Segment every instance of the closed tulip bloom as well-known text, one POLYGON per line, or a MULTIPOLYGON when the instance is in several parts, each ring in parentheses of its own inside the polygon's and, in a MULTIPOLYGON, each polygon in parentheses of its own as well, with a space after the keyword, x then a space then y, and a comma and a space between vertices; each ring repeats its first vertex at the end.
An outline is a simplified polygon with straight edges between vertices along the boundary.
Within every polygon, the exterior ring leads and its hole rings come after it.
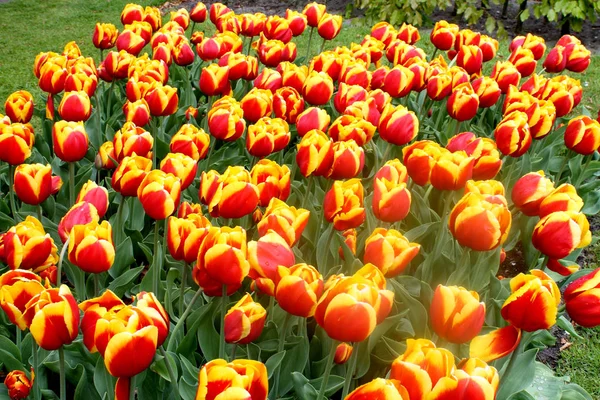
POLYGON ((362 101, 366 100, 368 96, 368 92, 362 87, 357 85, 349 85, 343 82, 339 84, 339 88, 334 97, 334 105, 336 109, 339 113, 343 113, 346 108, 353 103, 358 101, 362 101))
POLYGON ((181 186, 181 190, 187 189, 193 182, 196 176, 198 165, 196 161, 192 158, 180 153, 168 153, 163 159, 160 164, 160 168, 163 172, 172 174, 180 180, 181 186))
POLYGON ((490 76, 497 82, 500 89, 503 93, 507 93, 511 85, 518 86, 520 81, 521 75, 515 66, 509 61, 503 62, 498 61, 493 68, 490 76))
POLYGON ((221 359, 215 359, 204 365, 200 371, 198 388, 196 394, 195 400, 225 399, 240 400, 266 400, 268 393, 268 380, 267 369, 265 365, 258 361, 237 359, 229 363, 221 359))
POLYGON ((159 170, 153 170, 146 175, 140 184, 137 191, 137 195, 146 213, 152 218, 156 220, 162 220, 173 214, 179 204, 180 199, 181 185, 180 179, 173 175, 159 170))
POLYGON ((228 52, 219 57, 218 65, 222 67, 228 67, 228 79, 231 81, 235 81, 242 78, 246 77, 248 73, 250 66, 249 57, 243 54, 239 53, 228 52))
POLYGON ((261 304, 253 301, 251 295, 247 293, 233 306, 229 309, 224 319, 225 341, 228 343, 247 344, 259 338, 264 327, 266 316, 266 311, 261 304))
POLYGON ((342 231, 347 229, 359 227, 365 221, 365 210, 363 206, 363 187, 359 179, 350 179, 346 181, 335 181, 332 188, 325 194, 323 208, 324 212, 324 216, 327 221, 334 224, 334 229, 342 231))
POLYGON ((217 64, 211 64, 201 70, 199 88, 205 94, 209 96, 222 95, 227 93, 229 87, 228 74, 228 67, 222 67, 217 64))
POLYGON ((210 143, 210 136, 202 129, 190 124, 184 124, 172 138, 170 144, 170 151, 173 153, 181 153, 197 161, 204 159, 207 155, 210 143))
POLYGON ((295 256, 285 239, 273 230, 269 230, 266 234, 262 235, 257 241, 252 241, 248 243, 248 260, 250 264, 250 268, 249 277, 253 279, 259 289, 266 294, 270 296, 274 296, 275 284, 277 277, 277 268, 280 266, 286 269, 295 264, 295 256))
POLYGON ((430 318, 432 327, 435 333, 440 337, 452 343, 466 343, 479 334, 483 325, 485 317, 485 303, 479 301, 479 296, 477 292, 473 291, 469 291, 463 287, 438 285, 434 293, 430 309, 430 318))
POLYGON ((252 183, 258 188, 260 195, 259 204, 262 208, 268 206, 272 198, 277 198, 283 201, 287 199, 290 193, 290 179, 291 173, 289 167, 285 164, 281 166, 272 160, 262 159, 255 164, 250 173, 252 183))
POLYGON ((454 45, 455 38, 458 33, 459 29, 457 25, 449 23, 444 20, 437 22, 432 30, 430 35, 430 39, 433 45, 438 49, 444 51, 450 50, 454 45))
POLYGON ((46 289, 29 300, 27 304, 24 316, 33 338, 40 347, 48 351, 57 349, 64 345, 72 343, 78 335, 80 315, 77 306, 77 302, 66 285, 61 285, 60 288, 54 288, 46 289))
POLYGON ((319 130, 323 132, 327 132, 331 119, 326 110, 318 107, 310 107, 298 115, 296 122, 296 126, 299 136, 304 136, 308 132, 312 130, 319 130))
POLYGON ((24 90, 20 90, 9 95, 4 105, 6 114, 12 122, 25 124, 29 122, 33 114, 34 104, 32 95, 28 92, 24 90))
POLYGON ((444 150, 438 143, 424 140, 415 142, 410 145, 403 148, 403 163, 406 167, 409 175, 416 184, 423 186, 431 182, 431 173, 436 161, 444 150))
POLYGON ((253 88, 240 100, 240 106, 243 110, 244 118, 250 122, 254 123, 260 120, 261 118, 270 116, 272 111, 273 94, 269 90, 253 88))
POLYGON ((201 23, 205 21, 207 17, 207 10, 206 5, 202 2, 198 2, 192 9, 189 13, 190 18, 193 22, 197 23, 201 23))
POLYGON ((14 370, 9 372, 6 376, 4 380, 4 384, 8 390, 8 395, 11 400, 16 400, 25 399, 29 396, 33 383, 33 369, 32 372, 32 377, 31 382, 23 371, 18 370, 14 370))
POLYGON ((137 190, 147 173, 149 173, 152 167, 152 160, 145 157, 137 156, 133 156, 131 157, 126 157, 122 160, 113 174, 111 184, 112 188, 123 196, 137 196, 137 190))
POLYGON ((500 181, 492 180, 484 180, 480 181, 470 180, 466 182, 465 190, 465 194, 470 192, 474 192, 483 195, 488 195, 492 196, 499 195, 505 197, 505 189, 503 185, 500 181))
POLYGON ((560 291, 553 279, 541 271, 533 269, 529 274, 521 273, 510 280, 511 294, 503 305, 501 311, 502 317, 512 325, 527 332, 531 332, 541 329, 548 329, 555 324, 557 316, 557 308, 560 302, 561 296, 560 291))
POLYGON ((393 26, 389 23, 385 21, 380 21, 375 24, 371 29, 371 36, 379 40, 384 43, 386 47, 389 46, 392 41, 395 40, 397 36, 397 32, 393 26))
POLYGON ((509 57, 508 61, 512 63, 523 78, 527 77, 534 73, 537 66, 537 62, 534 57, 533 52, 529 49, 521 47, 514 50, 509 57))
POLYGON ((147 93, 144 97, 149 106, 150 112, 153 116, 167 116, 173 114, 177 111, 179 99, 177 93, 177 88, 166 85, 157 85, 147 93))
POLYGON ((333 161, 327 177, 335 180, 352 178, 358 176, 361 172, 363 170, 365 158, 364 149, 357 144, 352 138, 351 140, 334 142, 332 146, 333 154, 333 161))
POLYGON ((228 290, 238 289, 250 270, 250 265, 247 259, 247 253, 246 232, 240 227, 231 228, 227 227, 211 227, 200 247, 196 264, 193 270, 193 277, 197 284, 202 287, 209 296, 220 296, 222 292, 222 287, 226 285, 228 290))
POLYGON ((535 225, 532 236, 532 242, 535 248, 543 254, 555 259, 561 259, 567 257, 573 250, 587 246, 591 241, 591 233, 589 229, 589 223, 585 215, 579 212, 569 211, 557 211, 549 214, 544 217, 535 225))
POLYGON ((584 205, 584 202, 578 194, 576 188, 570 184, 565 183, 550 192, 541 202, 539 208, 538 216, 542 218, 554 212, 561 211, 565 211, 580 212, 584 205))
POLYGON ((170 16, 171 16, 170 20, 175 22, 179 25, 185 30, 186 30, 189 25, 190 17, 188 10, 184 8, 180 8, 180 9, 171 12, 170 16))
POLYGON ((392 180, 375 178, 373 185, 373 190, 372 207, 375 217, 381 221, 393 223, 403 220, 408 214, 410 210, 411 200, 411 195, 405 182, 401 182, 392 180))
POLYGON ((484 108, 489 108, 497 103, 502 93, 497 82, 490 77, 484 76, 485 77, 479 78, 472 82, 473 89, 478 96, 480 102, 479 107, 484 108))
POLYGON ((95 221, 85 225, 77 225, 72 228, 70 235, 68 256, 70 262, 85 272, 90 273, 101 273, 109 270, 114 263, 115 253, 115 248, 112 239, 112 229, 108 221, 104 221, 100 224, 95 221))
POLYGON ((366 263, 371 263, 381 270, 385 277, 390 278, 399 275, 408 265, 420 250, 420 245, 416 243, 411 243, 399 232, 393 229, 376 228, 370 236, 366 239, 365 246, 365 252, 363 261, 366 263))
POLYGON ((567 312, 572 319, 579 325, 590 328, 600 325, 600 268, 577 279, 568 285, 564 293, 567 312))
POLYGON ((467 45, 465 46, 461 46, 457 53, 456 64, 460 67, 464 68, 469 74, 474 74, 480 72, 482 67, 483 59, 483 54, 481 48, 477 46, 473 45, 467 45))
POLYGON ((465 121, 471 119, 476 115, 479 105, 479 99, 470 83, 465 83, 459 85, 454 88, 447 102, 447 111, 451 117, 459 121, 465 121))
POLYGON ((207 61, 214 60, 220 57, 226 53, 223 48, 224 47, 222 42, 219 38, 213 37, 205 37, 196 46, 196 51, 198 55, 203 61, 207 61))
POLYGON ((504 197, 499 195, 491 196, 471 192, 466 194, 456 205, 451 212, 448 223, 449 228, 453 235, 462 246, 465 246, 477 251, 486 251, 494 249, 505 242, 508 236, 512 220, 504 197))
POLYGON ((544 172, 540 170, 536 172, 531 172, 518 179, 512 190, 511 197, 513 202, 518 209, 526 215, 531 216, 535 216, 539 215, 539 208, 543 200, 554 190, 554 186, 551 180, 545 177, 544 172))
POLYGON ((275 297, 281 308, 292 315, 308 318, 313 316, 318 302, 323 292, 324 285, 322 275, 312 266, 305 264, 296 264, 288 268, 279 265, 276 270, 275 297))
POLYGON ((64 88, 64 83, 68 72, 64 65, 66 60, 63 57, 59 56, 48 59, 41 67, 38 85, 43 91, 53 95, 60 93, 64 88))
POLYGON ((329 135, 335 142, 340 141, 345 141, 354 140, 358 146, 363 146, 371 140, 376 130, 375 126, 361 117, 356 117, 352 115, 345 114, 337 118, 331 125, 328 132, 329 135))
POLYGON ((267 89, 274 92, 282 86, 282 77, 280 73, 276 70, 268 68, 263 68, 260 74, 258 74, 254 80, 254 87, 261 89, 267 89))
POLYGON ((381 138, 389 143, 400 146, 408 143, 415 138, 419 130, 419 122, 414 112, 407 110, 405 106, 399 105, 395 107, 389 103, 384 109, 381 115, 378 128, 381 138))
POLYGON ((524 112, 518 111, 514 111, 503 118, 497 126, 494 132, 495 139, 499 150, 505 155, 513 157, 519 157, 525 153, 531 145, 532 139, 528 123, 528 116, 524 112))
POLYGON ((579 73, 583 72, 587 69, 590 64, 591 60, 591 52, 582 44, 570 44, 565 47, 566 59, 566 69, 573 72, 579 73))
MULTIPOLYGON (((292 63, 288 61, 284 61, 277 66, 277 70, 281 76, 281 82, 283 87, 287 87, 288 90, 292 88, 296 90, 299 94, 302 90, 305 81, 308 74, 308 66, 299 66, 292 63)), ((281 88, 282 90, 285 88, 281 88)))
POLYGON ((506 356, 514 351, 520 342, 522 333, 521 329, 517 328, 511 324, 503 328, 497 329, 484 335, 481 335, 473 338, 470 344, 469 356, 483 361, 484 362, 490 362, 506 356))
POLYGON ((452 377, 443 377, 433 389, 427 398, 433 400, 453 399, 460 400, 474 399, 481 400, 494 400, 496 396, 496 389, 486 378, 476 375, 472 376, 467 372, 463 370, 455 370, 452 377))
POLYGON ((198 252, 203 239, 207 235, 211 226, 210 221, 200 214, 196 213, 183 216, 178 212, 178 218, 174 217, 169 217, 168 224, 168 232, 166 237, 168 250, 172 257, 177 260, 183 260, 189 264, 193 263, 197 258, 198 252))
POLYGON ((333 81, 330 76, 323 72, 312 71, 310 73, 305 81, 303 88, 303 95, 305 100, 312 105, 319 106, 326 104, 330 99, 333 93, 333 81))
POLYGON ((556 117, 559 118, 570 113, 575 105, 575 99, 572 93, 568 90, 564 83, 552 80, 548 80, 536 95, 539 98, 543 100, 549 100, 554 104, 556 111, 556 117))
POLYGON ((343 61, 340 59, 340 55, 332 51, 325 51, 314 57, 311 61, 309 67, 309 72, 323 72, 326 74, 334 81, 338 79, 340 74, 343 61))
POLYGON ((0 160, 4 161, 12 165, 18 165, 23 163, 31 155, 31 151, 35 139, 33 131, 33 127, 30 124, 15 123, 8 125, 4 124, 0 124, 0 160))
POLYGON ((589 117, 585 116, 579 116, 570 120, 568 124, 564 135, 565 145, 570 149, 580 154, 587 155, 593 154, 600 146, 600 122, 589 117))
POLYGON ((304 100, 298 91, 292 87, 287 86, 278 89, 273 96, 273 111, 276 117, 282 119, 290 124, 295 124, 299 114, 304 111, 304 100))
POLYGON ((56 245, 50 235, 46 233, 40 222, 34 217, 28 216, 25 220, 12 227, 3 236, 4 252, 2 261, 8 265, 11 269, 23 269, 37 271, 41 271, 58 261, 56 245))
POLYGON ((447 72, 443 72, 429 78, 427 82, 427 94, 431 99, 435 101, 439 101, 447 97, 451 94, 452 88, 452 75, 447 72))
POLYGON ((121 13, 121 21, 124 25, 129 24, 135 21, 142 21, 144 13, 144 8, 139 5, 130 3, 125 6, 121 13))
POLYGON ((451 352, 443 348, 437 348, 434 343, 426 339, 408 339, 406 343, 407 347, 404 353, 394 360, 391 367, 390 378, 401 381, 409 393, 411 399, 427 399, 430 392, 437 384, 441 380, 451 375, 455 368, 454 361, 454 357, 451 352))
POLYGON ((529 33, 525 36, 518 36, 513 39, 509 46, 509 51, 513 52, 515 50, 520 47, 522 47, 531 50, 536 61, 542 58, 546 49, 545 41, 542 37, 536 36, 529 33))
POLYGON ((342 235, 344 239, 344 243, 338 249, 338 253, 341 259, 345 261, 344 250, 344 244, 347 246, 353 256, 356 256, 357 234, 356 229, 349 229, 342 232, 342 235))
POLYGON ((87 181, 82 187, 76 199, 76 203, 84 201, 93 204, 96 209, 98 213, 99 218, 103 218, 103 217, 108 209, 109 201, 108 190, 92 181, 87 181))
POLYGON ((383 180, 383 179, 397 183, 408 183, 408 175, 406 167, 397 159, 393 159, 388 161, 375 173, 374 179, 378 179, 383 180))
MULTIPOLYGON (((360 386, 350 393, 344 400, 380 399, 389 400, 409 400, 410 398, 409 393, 399 380, 391 379, 387 379, 377 378, 367 383, 360 386)), ((344 342, 337 347, 345 346, 344 342)))
POLYGON ((36 205, 40 204, 46 200, 50 195, 52 191, 52 173, 50 165, 34 164, 22 164, 16 167, 14 175, 14 189, 17 196, 20 200, 27 204, 36 205))
POLYGON ((318 325, 322 327, 331 339, 347 342, 360 342, 368 338, 375 328, 377 324, 385 319, 391 310, 391 303, 393 299, 393 292, 379 288, 374 282, 356 273, 354 276, 341 278, 322 295, 317 305, 314 315, 318 325))
POLYGON ((62 120, 55 123, 52 130, 53 145, 54 151, 57 157, 66 162, 75 162, 80 160, 85 157, 88 149, 88 137, 83 122, 71 122, 62 120))
POLYGON ((274 197, 267 207, 261 220, 257 225, 258 231, 260 236, 265 236, 271 229, 281 236, 287 242, 289 246, 294 246, 300 240, 302 233, 308 222, 310 212, 306 209, 291 207, 284 202, 274 197))
POLYGON ((243 118, 243 111, 239 103, 233 98, 229 96, 225 96, 215 102, 207 115, 209 131, 215 138, 227 141, 234 141, 241 137, 247 124, 243 118))
POLYGON ((355 62, 345 61, 342 65, 339 77, 339 82, 362 87, 365 88, 369 88, 370 83, 371 79, 371 74, 366 65, 361 62, 355 62))
POLYGON ((58 108, 58 111, 61 118, 67 121, 86 121, 89 117, 91 113, 91 103, 87 94, 82 91, 77 92, 68 92, 64 95, 58 108))
POLYGON ((202 174, 200 188, 200 199, 203 203, 208 205, 209 212, 214 216, 220 216, 224 218, 240 218, 253 212, 258 205, 260 194, 258 188, 252 182, 250 173, 242 167, 238 166, 230 166, 221 176, 213 170, 202 174))
POLYGON ((103 50, 112 48, 115 44, 118 36, 118 31, 115 25, 107 23, 96 23, 93 35, 92 41, 94 46, 99 49, 103 50))
POLYGON ((385 77, 383 88, 391 96, 395 98, 400 98, 408 95, 411 91, 414 77, 414 73, 408 68, 401 65, 397 65, 388 71, 385 77))
POLYGON ((130 29, 124 29, 118 36, 116 42, 116 46, 118 51, 124 51, 136 57, 139 54, 146 44, 146 42, 143 37, 139 34, 130 29))
POLYGON ((113 140, 113 147, 116 161, 121 161, 127 157, 131 157, 135 155, 144 157, 151 158, 154 139, 150 133, 132 122, 126 122, 115 134, 113 140))
POLYGON ((0 307, 6 314, 10 322, 22 330, 27 329, 27 324, 23 315, 26 309, 26 306, 30 299, 36 296, 44 290, 44 286, 42 285, 40 276, 31 271, 19 269, 6 271, 0 278, 0 307))
POLYGON ((430 180, 433 187, 439 190, 459 190, 463 188, 468 180, 472 178, 472 171, 474 163, 474 158, 467 156, 465 152, 459 151, 453 153, 448 151, 442 151, 439 155, 432 167, 430 180))

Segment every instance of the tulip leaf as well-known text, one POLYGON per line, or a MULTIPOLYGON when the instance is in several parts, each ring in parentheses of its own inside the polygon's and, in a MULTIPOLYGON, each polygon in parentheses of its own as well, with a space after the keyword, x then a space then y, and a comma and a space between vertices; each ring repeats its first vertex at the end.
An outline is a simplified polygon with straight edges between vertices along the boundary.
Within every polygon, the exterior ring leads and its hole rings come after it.
POLYGON ((311 385, 309 381, 302 373, 298 372, 293 372, 292 375, 293 387, 296 394, 298 398, 305 399, 316 399, 318 395, 317 389, 311 385))
POLYGON ((16 345, 8 338, 0 335, 0 364, 4 365, 8 371, 15 370, 20 370, 24 371, 23 365, 21 361, 21 355, 20 351, 16 345))
POLYGON ((291 376, 294 371, 303 371, 308 359, 308 345, 306 341, 302 340, 296 345, 286 350, 286 355, 285 360, 281 363, 280 368, 281 369, 280 373, 283 378, 280 382, 279 392, 275 395, 283 395, 292 389, 293 384, 292 380, 284 378, 291 376))
MULTIPOLYGON (((177 348, 177 353, 182 354, 188 354, 193 352, 196 348, 198 344, 197 341, 196 334, 203 320, 207 318, 207 313, 209 313, 211 309, 211 304, 209 303, 200 307, 199 309, 190 314, 186 321, 186 325, 188 326, 187 333, 183 337, 177 348)), ((170 340, 180 340, 171 335, 170 340)))
MULTIPOLYGON (((508 376, 501 375, 503 378, 500 385, 497 396, 498 399, 510 398, 510 396, 527 388, 533 380, 536 372, 534 366, 535 360, 538 350, 534 348, 526 351, 523 353, 518 355, 515 364, 513 368, 508 376)), ((506 368, 507 363, 504 368, 506 368)))
MULTIPOLYGON (((80 363, 77 369, 82 371, 78 372, 81 374, 75 390, 74 399, 77 400, 93 400, 100 399, 100 396, 94 391, 89 389, 91 383, 85 368, 80 363)), ((90 365, 86 363, 85 365, 90 365)))
POLYGON ((116 379, 110 375, 107 371, 105 367, 104 361, 102 357, 98 357, 95 367, 94 372, 93 379, 96 390, 103 399, 105 394, 109 400, 114 400, 114 388, 116 383, 116 379))
POLYGON ((583 337, 578 334, 570 320, 567 319, 564 315, 560 315, 557 321, 556 325, 560 328, 567 332, 570 335, 577 338, 582 339, 582 338, 583 337))
POLYGON ((213 301, 206 306, 213 309, 208 311, 204 318, 201 318, 201 322, 198 329, 197 336, 202 353, 206 360, 210 360, 218 358, 219 340, 220 340, 219 333, 216 329, 214 322, 216 317, 215 313, 220 315, 219 307, 218 306, 221 299, 219 297, 217 301, 213 301))
POLYGON ((131 239, 128 237, 116 246, 116 253, 114 262, 112 266, 108 272, 112 278, 117 278, 121 276, 126 270, 129 266, 135 262, 132 243, 131 239))
POLYGON ((145 212, 141 203, 135 196, 126 200, 129 206, 129 215, 126 221, 125 225, 128 230, 137 231, 142 231, 144 227, 145 212))
POLYGON ((125 272, 110 283, 108 289, 114 292, 118 297, 122 297, 128 289, 132 286, 136 278, 137 278, 144 268, 144 266, 138 266, 140 267, 133 268, 125 272))
POLYGON ((265 363, 268 373, 268 378, 271 379, 274 373, 277 369, 286 355, 286 351, 284 350, 282 351, 277 353, 271 356, 265 363))
POLYGON ((564 387, 562 393, 561 400, 593 400, 591 396, 579 385, 572 383, 570 383, 564 387))

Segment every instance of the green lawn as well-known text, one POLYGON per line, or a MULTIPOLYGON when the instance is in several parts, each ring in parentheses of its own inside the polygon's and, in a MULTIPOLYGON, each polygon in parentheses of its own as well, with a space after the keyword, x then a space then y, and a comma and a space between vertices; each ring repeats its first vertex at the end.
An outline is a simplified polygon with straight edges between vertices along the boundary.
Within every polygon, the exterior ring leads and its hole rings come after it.
POLYGON ((583 339, 573 339, 573 345, 563 352, 558 364, 557 371, 557 375, 570 376, 571 380, 586 389, 594 399, 600 399, 600 380, 598 380, 598 373, 600 370, 600 328, 592 329, 578 329, 579 333, 583 339))

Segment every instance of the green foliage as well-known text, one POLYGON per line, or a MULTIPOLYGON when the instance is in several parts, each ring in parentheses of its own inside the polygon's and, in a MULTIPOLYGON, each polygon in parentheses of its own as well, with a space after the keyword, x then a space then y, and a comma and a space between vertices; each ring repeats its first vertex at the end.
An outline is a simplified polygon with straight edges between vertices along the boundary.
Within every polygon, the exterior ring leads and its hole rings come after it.
POLYGON ((564 375, 570 377, 570 381, 581 386, 594 398, 600 398, 600 382, 597 378, 597 374, 600 369, 600 328, 586 329, 582 328, 577 331, 583 338, 572 338, 572 345, 561 353, 557 368, 557 374, 564 375))
POLYGON ((567 22, 570 24, 570 28, 577 32, 581 30, 583 22, 587 20, 593 23, 597 20, 600 13, 600 2, 593 0, 580 0, 576 1, 568 0, 543 0, 534 4, 534 16, 537 18, 546 17, 551 22, 557 22, 562 25, 567 22))
POLYGON ((432 23, 430 16, 437 8, 444 9, 448 7, 453 3, 449 0, 398 0, 394 1, 380 0, 356 0, 356 5, 362 9, 366 9, 366 16, 371 21, 376 21, 385 20, 394 25, 402 24, 403 22, 417 26, 424 26, 432 23))

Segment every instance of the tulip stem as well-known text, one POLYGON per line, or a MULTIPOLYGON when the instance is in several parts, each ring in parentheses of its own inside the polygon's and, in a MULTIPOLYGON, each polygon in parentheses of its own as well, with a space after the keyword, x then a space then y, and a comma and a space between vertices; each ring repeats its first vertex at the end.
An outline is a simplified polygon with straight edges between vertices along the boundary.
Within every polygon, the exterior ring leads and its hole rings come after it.
POLYGON ((358 357, 359 349, 361 342, 355 344, 354 348, 350 357, 349 364, 346 373, 343 389, 342 396, 341 398, 344 399, 348 395, 353 378, 355 373, 358 357))
POLYGON ((41 223, 42 222, 43 212, 42 214, 42 209, 40 204, 37 205, 37 211, 38 219, 41 223))
POLYGON ((75 202, 75 165, 72 161, 69 164, 69 195, 70 205, 73 206, 75 202))
POLYGON ((107 117, 110 115, 112 115, 112 95, 114 90, 115 80, 113 79, 110 84, 107 96, 108 96, 107 103, 106 113, 107 117))
POLYGON ((567 153, 566 155, 565 153, 564 159, 559 170, 555 176, 554 180, 556 185, 559 185, 561 178, 561 176, 568 162, 569 158, 569 153, 567 153))
POLYGON ((65 371, 64 350, 63 346, 62 346, 58 349, 59 355, 59 360, 60 382, 60 400, 65 400, 66 398, 66 388, 65 371))
MULTIPOLYGON (((587 155, 587 159, 581 169, 581 171, 574 186, 577 187, 581 184, 583 180, 584 174, 587 170, 593 158, 593 154, 588 156, 587 155)), ((582 160, 586 158, 586 156, 582 156, 582 160)))
POLYGON ((327 400, 325 393, 327 385, 331 371, 334 358, 337 347, 337 341, 333 341, 331 347, 325 366, 324 374, 317 400, 321 400, 322 399, 327 400))
POLYGON ((122 195, 118 194, 120 200, 117 211, 116 228, 115 233, 115 237, 117 245, 121 243, 121 239, 122 235, 121 234, 124 230, 123 226, 122 225, 122 216, 124 205, 125 199, 122 195))
POLYGON ((17 223, 18 223, 20 219, 17 212, 15 199, 14 196, 14 181, 15 167, 11 164, 9 164, 9 186, 10 184, 9 190, 11 209, 13 214, 13 218, 16 224, 17 223))
POLYGON ((94 288, 94 296, 98 296, 99 294, 100 287, 99 282, 99 275, 97 274, 93 274, 94 288))
POLYGON ((232 348, 231 357, 230 361, 232 361, 236 359, 237 344, 235 343, 234 343, 232 348))
MULTIPOLYGON (((39 362, 38 347, 36 341, 32 339, 32 344, 33 364, 34 374, 38 375, 39 373, 39 362)), ((33 379, 33 399, 35 400, 39 400, 40 396, 39 383, 37 379, 33 379)))
POLYGON ((188 306, 184 312, 180 317, 174 328, 171 332, 170 339, 167 347, 167 351, 171 352, 175 343, 173 339, 176 335, 182 328, 184 326, 185 320, 192 310, 193 306, 198 298, 202 292, 202 288, 199 288, 196 292, 194 296, 188 306))
POLYGON ((136 377, 135 375, 130 378, 129 395, 129 399, 131 400, 135 400, 135 377, 136 377))
POLYGON ((301 208, 304 209, 306 208, 306 204, 307 200, 311 195, 312 190, 314 185, 314 181, 315 177, 310 176, 308 177, 307 178, 307 186, 306 191, 304 197, 302 201, 301 208))
POLYGON ((325 45, 327 40, 325 39, 323 39, 323 41, 320 47, 319 54, 323 52, 325 45))
MULTIPOLYGON (((286 313, 286 315, 281 329, 278 346, 277 353, 281 353, 284 349, 285 345, 285 340, 289 325, 291 314, 286 313)), ((273 389, 272 393, 274 397, 272 398, 277 398, 278 389, 279 389, 280 374, 281 370, 280 371, 280 366, 279 364, 275 372, 275 377, 273 389)))
POLYGON ((160 271, 159 251, 158 253, 159 247, 159 220, 155 220, 154 239, 154 244, 153 275, 153 292, 158 299, 159 296, 159 289, 160 271))
POLYGON ((174 388, 176 396, 174 397, 179 398, 180 398, 180 396, 177 383, 177 379, 174 373, 171 363, 169 359, 166 351, 165 351, 163 346, 162 345, 159 349, 161 354, 164 358, 165 359, 165 363, 169 377, 174 388))
POLYGON ((57 287, 60 287, 62 279, 61 280, 62 264, 64 259, 65 253, 69 246, 70 238, 69 236, 65 242, 61 250, 61 251, 57 268, 57 287))
POLYGON ((180 289, 179 306, 179 315, 181 316, 184 310, 183 308, 184 306, 185 284, 186 286, 188 268, 188 264, 186 261, 183 265, 183 266, 180 289))
POLYGON ((16 327, 16 344, 19 349, 20 349, 20 347, 22 339, 22 334, 21 330, 18 326, 14 326, 16 327))
POLYGON ((314 31, 314 27, 311 27, 307 48, 305 59, 305 63, 308 63, 310 52, 311 45, 314 31))
POLYGON ((222 297, 221 301, 220 324, 220 331, 219 354, 219 358, 223 359, 225 356, 225 343, 224 320, 226 312, 226 306, 228 301, 227 290, 227 285, 222 285, 222 297))

